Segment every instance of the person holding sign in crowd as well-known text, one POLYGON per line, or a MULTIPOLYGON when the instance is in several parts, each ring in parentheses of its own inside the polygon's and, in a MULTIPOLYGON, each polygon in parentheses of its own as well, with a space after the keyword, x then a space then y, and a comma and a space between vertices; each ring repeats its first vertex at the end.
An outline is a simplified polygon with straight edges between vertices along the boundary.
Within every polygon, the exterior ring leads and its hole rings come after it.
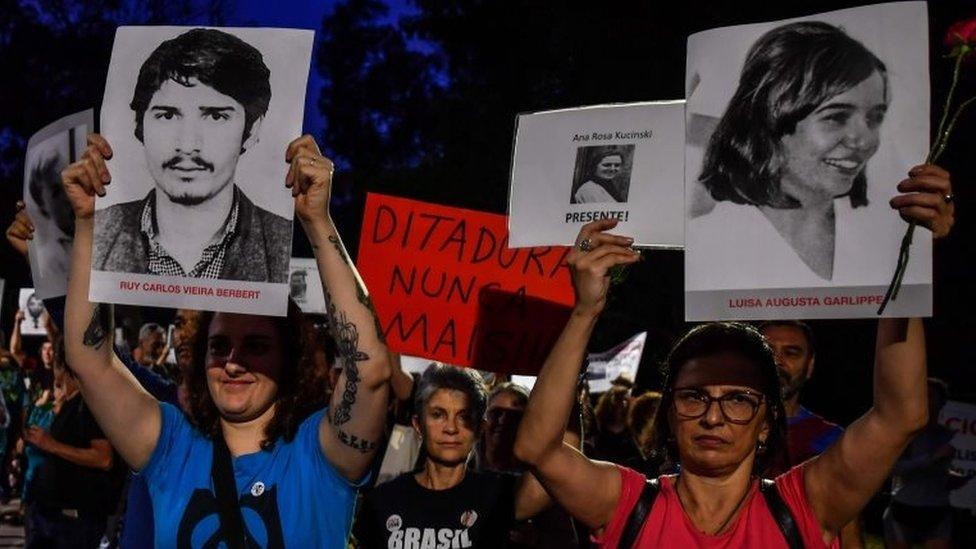
POLYGON ((356 491, 370 465, 381 437, 387 402, 389 359, 370 302, 328 212, 333 163, 321 154, 312 137, 306 135, 291 142, 285 156, 290 166, 284 185, 292 190, 296 212, 312 244, 343 369, 329 408, 314 410, 327 396, 324 379, 315 372, 306 348, 300 311, 292 302, 285 318, 209 312, 200 319, 188 380, 191 418, 170 404, 160 404, 142 389, 112 352, 112 309, 106 304, 91 304, 87 298, 92 257, 94 197, 108 193, 111 178, 104 161, 113 154, 107 140, 92 134, 82 160, 71 165, 61 174, 77 220, 65 317, 66 358, 79 379, 84 397, 98 423, 122 458, 145 478, 152 496, 156 546, 246 546, 343 547, 348 537, 356 491))
MULTIPOLYGON (((661 476, 649 484, 644 476, 625 467, 591 460, 562 444, 561 433, 574 403, 576 384, 586 351, 586 344, 606 303, 612 266, 634 264, 640 257, 631 247, 632 239, 607 233, 616 223, 615 219, 585 224, 569 257, 577 296, 574 311, 540 373, 518 435, 515 454, 528 464, 556 501, 593 530, 601 547, 707 546, 714 543, 744 547, 837 547, 839 529, 853 520, 885 480, 901 452, 927 421, 925 345, 921 319, 881 319, 877 331, 873 407, 845 431, 836 444, 819 456, 793 468, 773 481, 759 481, 786 450, 786 419, 774 354, 756 329, 739 323, 713 323, 694 328, 676 343, 669 354, 660 412, 654 422, 658 449, 681 471, 675 476, 661 476)), ((894 198, 892 205, 900 214, 944 235, 953 221, 952 213, 928 200, 951 192, 948 174, 933 166, 918 166, 903 189, 916 192, 894 198)))
MULTIPOLYGON (((782 268, 796 264, 800 273, 814 273, 819 280, 831 280, 852 267, 835 261, 838 220, 868 204, 866 168, 880 145, 880 132, 891 98, 887 67, 877 56, 838 27, 822 22, 799 22, 780 26, 764 34, 750 49, 737 88, 708 143, 699 179, 717 203, 709 213, 694 220, 689 230, 712 238, 715 250, 732 249, 741 263, 751 264, 751 256, 782 268), (771 235, 768 240, 740 239, 740 234, 771 235), (728 232, 730 225, 742 230, 728 232)), ((931 195, 927 198, 942 201, 942 197, 931 195)))

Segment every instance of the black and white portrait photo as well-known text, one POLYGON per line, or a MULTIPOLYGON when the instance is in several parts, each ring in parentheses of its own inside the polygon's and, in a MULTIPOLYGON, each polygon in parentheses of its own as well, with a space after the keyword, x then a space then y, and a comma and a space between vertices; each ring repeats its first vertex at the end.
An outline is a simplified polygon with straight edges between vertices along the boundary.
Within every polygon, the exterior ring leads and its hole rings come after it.
POLYGON ((61 184, 60 172, 70 163, 76 161, 86 146, 86 137, 93 127, 93 110, 88 110, 59 119, 34 134, 28 142, 24 176, 24 202, 35 229, 34 237, 29 244, 29 254, 33 280, 37 294, 42 298, 49 298, 65 295, 70 255, 74 234, 74 214, 61 184))
POLYGON ((624 203, 628 201, 633 157, 635 145, 611 145, 578 147, 577 152, 570 203, 574 204, 597 203, 624 203))
MULTIPOLYGON (((908 170, 926 157, 928 138, 928 69, 924 3, 907 2, 857 8, 783 22, 716 29, 694 35, 689 39, 686 141, 686 288, 689 292, 732 289, 847 288, 886 286, 896 259, 903 221, 887 204, 908 170)), ((907 278, 913 284, 931 284, 930 235, 919 236, 920 251, 907 278)))
POLYGON ((21 334, 28 336, 47 336, 44 317, 45 311, 45 306, 43 300, 36 292, 34 288, 21 288, 19 293, 18 306, 24 313, 24 319, 21 325, 21 334))
POLYGON ((303 312, 312 313, 326 314, 325 298, 320 281, 318 266, 314 258, 306 258, 294 257, 290 259, 289 272, 289 296, 300 308, 303 312))
MULTIPOLYGON (((108 164, 113 179, 105 197, 97 199, 92 286, 114 291, 114 281, 100 285, 98 273, 125 273, 182 279, 203 279, 278 284, 287 296, 293 209, 291 194, 283 185, 287 171, 284 155, 288 142, 300 135, 312 33, 292 30, 149 27, 127 27, 117 32, 102 111, 102 132, 115 152, 108 164)), ((254 289, 254 285, 232 287, 254 289)))

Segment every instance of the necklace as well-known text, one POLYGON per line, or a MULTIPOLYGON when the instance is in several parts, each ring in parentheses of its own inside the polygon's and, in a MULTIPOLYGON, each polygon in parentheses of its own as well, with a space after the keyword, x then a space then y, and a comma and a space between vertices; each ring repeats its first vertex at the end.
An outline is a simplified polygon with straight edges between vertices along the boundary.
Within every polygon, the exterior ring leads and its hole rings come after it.
MULTIPOLYGON (((709 532, 702 531, 702 533, 713 536, 719 534, 725 528, 742 505, 745 500, 751 492, 751 485, 747 489, 738 502, 725 519, 714 532, 709 533, 709 532)), ((675 491, 683 510, 687 507, 681 496, 677 486, 681 479, 680 475, 675 482, 675 491)))

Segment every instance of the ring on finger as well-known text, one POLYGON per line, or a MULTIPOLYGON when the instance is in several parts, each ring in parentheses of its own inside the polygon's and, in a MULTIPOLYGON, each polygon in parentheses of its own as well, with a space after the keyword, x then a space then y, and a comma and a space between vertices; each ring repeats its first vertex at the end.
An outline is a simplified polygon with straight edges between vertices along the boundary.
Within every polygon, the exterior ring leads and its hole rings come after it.
POLYGON ((577 246, 580 251, 585 253, 590 251, 594 248, 592 239, 590 237, 586 237, 579 242, 577 246))
POLYGON ((947 204, 952 204, 954 201, 954 195, 950 193, 946 194, 945 193, 942 197, 944 202, 947 204))

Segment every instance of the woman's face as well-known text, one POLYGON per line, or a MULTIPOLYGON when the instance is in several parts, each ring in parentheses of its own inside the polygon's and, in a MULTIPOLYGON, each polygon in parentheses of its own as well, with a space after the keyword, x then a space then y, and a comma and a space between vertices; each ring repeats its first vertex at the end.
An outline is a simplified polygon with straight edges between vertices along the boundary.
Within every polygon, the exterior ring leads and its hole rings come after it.
POLYGON ((611 180, 617 176, 622 166, 622 157, 617 154, 613 154, 604 157, 596 164, 595 175, 599 178, 606 180, 611 180))
POLYGON ((886 84, 882 75, 875 71, 871 76, 850 89, 823 102, 809 115, 797 123, 794 133, 786 135, 781 139, 781 148, 784 159, 782 190, 802 203, 817 200, 831 200, 850 191, 855 177, 865 169, 866 162, 874 155, 879 145, 879 131, 887 109, 886 84))
MULTIPOLYGON (((758 443, 765 440, 768 435, 769 427, 765 418, 767 405, 764 400, 760 400, 754 416, 747 423, 741 424, 730 421, 724 415, 719 402, 711 402, 703 416, 691 419, 677 413, 677 404, 668 409, 670 423, 677 442, 678 452, 682 467, 699 474, 729 474, 744 464, 751 470, 758 443)), ((689 384, 689 366, 730 368, 753 367, 746 359, 731 353, 721 353, 714 355, 692 359, 682 367, 675 381, 675 390, 692 388, 714 398, 736 393, 756 393, 755 389, 737 385, 712 385, 696 386, 689 384)))
POLYGON ((467 395, 461 391, 449 389, 436 389, 428 400, 421 415, 414 417, 414 426, 423 436, 426 451, 431 460, 441 464, 457 465, 466 461, 472 450, 476 438, 477 420, 471 417, 467 395))
POLYGON ((206 374, 209 392, 222 417, 228 421, 241 422, 255 419, 270 409, 277 397, 278 383, 284 353, 273 322, 270 317, 224 313, 218 313, 213 318, 208 329, 206 351, 206 374))

